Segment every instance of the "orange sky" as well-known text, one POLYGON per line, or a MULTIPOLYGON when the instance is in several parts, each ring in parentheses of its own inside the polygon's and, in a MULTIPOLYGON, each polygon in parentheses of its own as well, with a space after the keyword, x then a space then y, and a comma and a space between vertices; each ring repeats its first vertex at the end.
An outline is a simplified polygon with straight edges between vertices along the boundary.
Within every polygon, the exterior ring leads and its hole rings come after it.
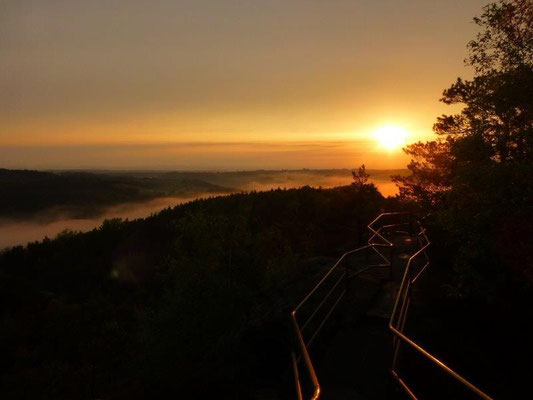
POLYGON ((65 1, 9 0, 0 4, 0 167, 57 168, 137 168, 141 167, 195 169, 352 167, 363 162, 374 168, 403 167, 407 160, 399 150, 391 152, 376 147, 371 132, 386 124, 402 126, 410 132, 409 141, 429 138, 435 117, 450 110, 438 101, 442 91, 459 76, 471 75, 463 65, 467 43, 476 33, 471 17, 478 15, 485 1, 371 0, 239 0, 65 1))

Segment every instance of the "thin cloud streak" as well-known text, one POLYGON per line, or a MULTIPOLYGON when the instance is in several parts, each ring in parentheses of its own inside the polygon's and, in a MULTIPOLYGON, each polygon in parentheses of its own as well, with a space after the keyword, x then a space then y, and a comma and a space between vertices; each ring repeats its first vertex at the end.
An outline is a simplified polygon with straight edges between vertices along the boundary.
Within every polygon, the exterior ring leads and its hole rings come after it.
POLYGON ((163 169, 188 170, 214 170, 328 168, 349 168, 364 163, 371 168, 403 168, 406 164, 406 157, 399 151, 384 153, 371 141, 318 141, 316 142, 204 142, 131 144, 124 145, 44 146, 0 146, 0 167, 10 168, 59 169, 163 169))

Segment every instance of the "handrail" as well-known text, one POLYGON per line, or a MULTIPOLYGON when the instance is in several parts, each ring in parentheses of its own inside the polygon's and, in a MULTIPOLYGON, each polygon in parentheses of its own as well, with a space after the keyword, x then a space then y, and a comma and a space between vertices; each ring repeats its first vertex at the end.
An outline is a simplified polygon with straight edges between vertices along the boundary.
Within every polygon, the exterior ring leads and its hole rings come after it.
MULTIPOLYGON (((311 360, 300 329, 299 328, 296 318, 296 311, 292 311, 291 315, 300 348, 306 364, 308 372, 312 381, 314 388, 314 392, 311 398, 313 400, 319 399, 321 389, 316 373, 311 360)), ((298 368, 298 360, 293 351, 292 355, 293 363, 295 371, 295 379, 297 390, 299 400, 303 399, 302 391, 299 377, 298 368)))
POLYGON ((320 397, 322 390, 309 353, 309 347, 346 292, 346 286, 341 292, 332 305, 309 340, 304 339, 303 332, 319 312, 343 280, 349 280, 372 268, 379 267, 390 267, 392 273, 392 262, 379 249, 384 247, 393 249, 394 245, 386 236, 390 229, 404 226, 408 227, 407 231, 395 231, 399 233, 405 233, 416 237, 419 247, 417 251, 409 257, 388 326, 393 335, 393 355, 391 373, 393 377, 412 400, 419 400, 413 390, 402 378, 396 369, 399 351, 401 343, 405 343, 436 365, 450 376, 484 400, 493 400, 492 398, 418 344, 403 332, 411 299, 411 288, 430 264, 427 250, 431 243, 427 235, 426 229, 417 221, 419 232, 414 236, 413 218, 410 212, 390 212, 379 214, 367 227, 371 234, 367 245, 358 248, 344 253, 322 278, 294 309, 291 313, 291 319, 297 342, 297 348, 301 354, 297 356, 294 350, 292 354, 292 362, 297 396, 298 400, 303 400, 304 396, 300 379, 299 362, 303 359, 305 368, 313 386, 313 392, 309 399, 316 400, 320 397), (368 265, 350 275, 345 265, 343 272, 304 323, 300 326, 297 316, 298 311, 313 297, 322 286, 326 285, 333 272, 341 266, 348 256, 368 249, 374 251, 384 262, 380 264, 368 265), (409 222, 384 225, 379 225, 386 217, 408 215, 409 222), (425 262, 416 274, 411 273, 415 260, 422 256, 425 262))
POLYGON ((377 226, 384 218, 388 217, 409 214, 404 212, 380 213, 367 227, 371 234, 367 245, 358 248, 344 253, 328 271, 322 278, 300 302, 291 313, 291 319, 297 342, 297 347, 301 354, 298 358, 293 350, 292 360, 295 379, 296 391, 298 399, 303 400, 302 386, 300 380, 300 376, 298 364, 302 358, 313 387, 313 392, 310 398, 312 400, 316 400, 320 397, 321 391, 321 387, 308 350, 313 341, 337 306, 346 292, 346 287, 342 290, 340 294, 333 303, 309 340, 306 342, 303 336, 303 331, 308 327, 310 322, 314 319, 335 290, 343 280, 352 279, 364 272, 372 268, 383 267, 392 267, 391 261, 378 249, 384 247, 391 248, 395 245, 382 235, 382 230, 403 226, 411 223, 392 224, 377 226), (366 266, 349 275, 346 266, 343 272, 307 319, 301 326, 298 322, 297 315, 298 311, 307 303, 320 288, 326 285, 333 272, 341 266, 348 256, 368 249, 372 249, 383 262, 366 266))
POLYGON ((402 342, 407 344, 460 383, 484 400, 492 400, 491 397, 426 350, 406 335, 403 331, 411 299, 411 287, 414 284, 429 265, 429 258, 426 251, 431 243, 428 238, 425 230, 418 221, 420 231, 417 235, 417 239, 420 247, 408 260, 389 323, 389 328, 393 335, 393 344, 394 350, 391 371, 393 377, 412 400, 419 400, 413 390, 401 377, 396 369, 399 349, 402 342), (412 274, 411 269, 415 260, 422 255, 425 257, 425 263, 414 277, 411 278, 412 274))

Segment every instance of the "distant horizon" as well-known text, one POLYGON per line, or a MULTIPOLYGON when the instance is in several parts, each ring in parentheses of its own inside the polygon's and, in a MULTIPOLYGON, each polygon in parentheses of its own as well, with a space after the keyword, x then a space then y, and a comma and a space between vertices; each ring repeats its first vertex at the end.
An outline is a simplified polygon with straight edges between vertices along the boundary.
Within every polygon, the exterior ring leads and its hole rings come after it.
POLYGON ((217 142, 174 142, 131 144, 56 145, 22 146, 18 145, 0 146, 0 167, 14 169, 58 170, 63 169, 115 169, 195 170, 272 170, 309 168, 316 169, 351 169, 364 164, 370 169, 401 169, 407 166, 409 159, 400 149, 383 150, 373 141, 324 140, 318 141, 265 141, 217 142))
MULTIPOLYGON (((208 169, 202 170, 172 169, 152 168, 148 169, 138 168, 131 169, 123 168, 50 168, 43 169, 23 168, 5 168, 0 166, 0 170, 19 171, 53 172, 77 172, 100 173, 111 172, 144 173, 148 173, 152 172, 156 173, 165 172, 190 173, 228 173, 251 172, 296 172, 309 171, 313 172, 344 171, 349 172, 360 167, 332 168, 314 168, 310 167, 294 168, 264 169, 208 169)), ((406 168, 366 168, 366 172, 379 171, 407 171, 410 169, 406 168)))

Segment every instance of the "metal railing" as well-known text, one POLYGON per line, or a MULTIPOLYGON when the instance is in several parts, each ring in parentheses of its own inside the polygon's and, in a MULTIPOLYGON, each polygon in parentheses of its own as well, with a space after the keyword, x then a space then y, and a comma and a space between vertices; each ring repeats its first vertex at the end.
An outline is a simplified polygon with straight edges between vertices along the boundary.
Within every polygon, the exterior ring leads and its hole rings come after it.
POLYGON ((408 260, 389 323, 389 328, 393 335, 393 352, 391 372, 394 379, 412 400, 419 400, 413 390, 400 375, 396 368, 401 344, 405 343, 482 399, 489 400, 493 399, 426 350, 405 334, 404 330, 411 299, 411 289, 430 264, 427 250, 430 244, 425 228, 417 221, 418 233, 414 234, 415 226, 412 215, 406 212, 381 213, 367 227, 371 234, 367 245, 361 247, 343 254, 318 283, 304 298, 291 313, 291 319, 296 339, 296 345, 292 355, 292 362, 297 396, 299 400, 308 399, 316 400, 320 397, 322 389, 309 353, 309 348, 346 293, 349 281, 372 268, 389 267, 392 275, 392 252, 395 245, 386 237, 389 232, 400 233, 416 237, 418 249, 408 260), (346 263, 347 257, 365 251, 373 251, 381 262, 367 265, 352 272, 346 263), (319 301, 302 323, 298 321, 299 312, 316 297, 319 301), (312 390, 310 396, 305 396, 302 381, 301 366, 304 368, 312 390), (384 224, 389 218, 408 217, 406 222, 384 224), (324 315, 318 320, 315 329, 305 338, 307 331, 322 311, 324 315), (380 249, 389 248, 391 252, 388 259, 380 249), (415 261, 423 260, 422 266, 415 272, 415 261), (404 225, 406 230, 397 230, 404 225), (321 290, 325 290, 325 294, 319 295, 321 290))
POLYGON ((406 335, 404 331, 407 315, 411 301, 411 291, 413 286, 430 264, 427 250, 430 244, 426 231, 418 221, 417 223, 420 230, 416 235, 419 248, 408 260, 389 323, 389 328, 393 334, 393 354, 391 372, 393 377, 400 386, 412 400, 419 400, 414 391, 400 375, 397 369, 398 356, 401 344, 405 343, 465 387, 481 398, 487 400, 492 400, 492 398, 426 350, 406 335), (416 272, 414 263, 422 259, 422 265, 416 272))
POLYGON ((304 298, 291 313, 291 319, 296 339, 296 349, 292 353, 292 360, 297 396, 299 400, 306 398, 303 392, 300 365, 302 365, 310 382, 312 391, 309 398, 314 400, 318 399, 321 393, 321 387, 309 353, 309 348, 346 293, 349 281, 372 268, 387 267, 392 268, 391 259, 386 257, 380 249, 386 248, 393 249, 393 243, 386 238, 385 232, 402 227, 410 228, 413 222, 409 216, 409 222, 383 224, 392 218, 411 215, 405 212, 394 212, 392 213, 382 213, 367 226, 371 234, 368 244, 343 254, 318 283, 304 298), (347 264, 348 257, 365 251, 372 252, 378 259, 378 263, 366 265, 356 271, 351 271, 347 264), (319 301, 302 322, 298 321, 299 312, 307 305, 317 297, 319 301), (315 329, 308 333, 314 321, 315 329))

